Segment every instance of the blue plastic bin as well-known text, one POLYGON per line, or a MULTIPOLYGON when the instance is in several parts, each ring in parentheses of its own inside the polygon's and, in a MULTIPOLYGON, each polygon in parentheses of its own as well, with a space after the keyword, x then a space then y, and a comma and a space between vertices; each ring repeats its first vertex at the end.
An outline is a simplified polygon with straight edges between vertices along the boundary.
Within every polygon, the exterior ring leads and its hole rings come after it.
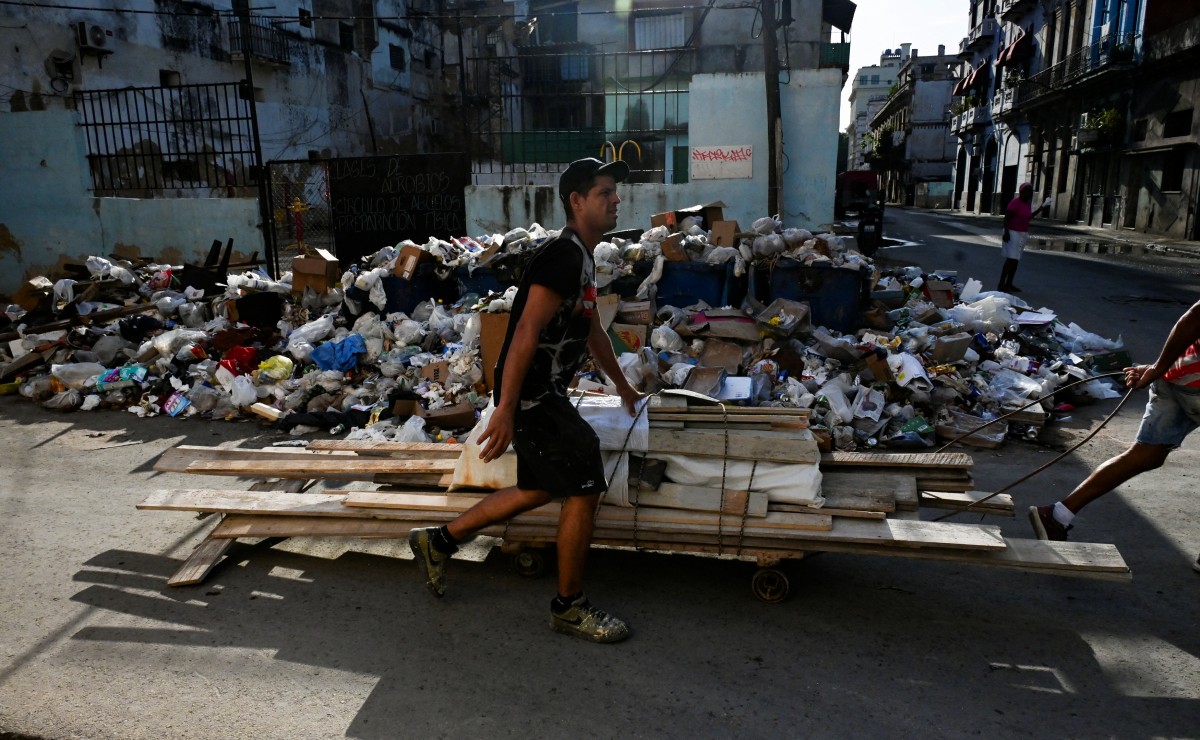
POLYGON ((796 260, 780 259, 771 266, 758 267, 752 274, 754 296, 765 305, 778 298, 808 303, 811 310, 811 322, 813 326, 822 326, 841 333, 854 332, 859 322, 865 276, 862 272, 825 266, 807 266, 796 260))
POLYGON ((411 280, 406 280, 396 276, 383 277, 382 282, 387 298, 385 313, 401 312, 409 315, 418 304, 425 300, 441 298, 445 300, 446 288, 436 276, 434 264, 423 264, 418 266, 411 280))
POLYGON ((472 272, 465 266, 460 266, 453 272, 458 285, 459 294, 463 296, 472 293, 482 296, 486 295, 490 292, 501 293, 510 286, 502 283, 495 271, 484 267, 477 268, 472 272))
POLYGON ((738 279, 734 273, 734 260, 722 265, 711 265, 701 262, 665 262, 662 275, 657 285, 657 306, 668 305, 683 308, 694 304, 701 300, 714 308, 728 305, 739 306, 746 295, 746 281, 744 277, 738 279))

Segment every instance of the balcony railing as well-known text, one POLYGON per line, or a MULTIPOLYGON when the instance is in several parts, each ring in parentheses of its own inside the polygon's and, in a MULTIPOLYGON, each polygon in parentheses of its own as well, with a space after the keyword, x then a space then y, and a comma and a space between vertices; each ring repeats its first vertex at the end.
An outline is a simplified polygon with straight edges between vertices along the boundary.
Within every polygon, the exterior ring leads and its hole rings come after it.
POLYGON ((951 118, 950 127, 951 133, 956 135, 962 133, 968 132, 973 129, 982 128, 991 123, 992 117, 991 105, 985 102, 968 109, 951 118))
POLYGON ((998 6, 999 15, 1003 21, 1010 22, 1015 22, 1021 18, 1036 5, 1036 0, 1001 0, 998 6))
POLYGON ((840 68, 844 70, 848 70, 850 63, 850 43, 822 43, 820 49, 819 68, 840 68))
POLYGON ((1127 69, 1137 63, 1139 36, 1110 34, 1068 56, 1065 60, 1034 75, 1019 85, 1019 99, 1023 102, 1030 102, 1067 88, 1087 77, 1109 70, 1127 69))
POLYGON ((253 58, 290 66, 291 58, 290 38, 268 20, 252 16, 244 27, 242 20, 233 20, 228 24, 232 56, 240 57, 249 50, 253 58), (247 44, 243 34, 247 25, 249 32, 249 43, 247 44))
POLYGON ((1018 87, 1008 87, 997 91, 993 97, 992 104, 992 115, 998 117, 1003 116, 1016 110, 1020 96, 1018 87))
POLYGON ((996 18, 988 17, 984 19, 972 29, 966 40, 966 46, 967 50, 975 50, 983 48, 995 35, 997 28, 996 18))

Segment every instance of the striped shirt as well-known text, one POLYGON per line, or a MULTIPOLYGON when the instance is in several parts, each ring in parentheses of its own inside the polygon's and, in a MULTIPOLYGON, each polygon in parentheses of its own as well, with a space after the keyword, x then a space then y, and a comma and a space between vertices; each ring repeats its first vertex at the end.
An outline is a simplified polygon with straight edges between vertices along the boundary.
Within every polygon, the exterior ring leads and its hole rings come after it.
POLYGON ((1191 344, 1164 375, 1163 379, 1174 384, 1189 387, 1200 388, 1200 340, 1191 344))

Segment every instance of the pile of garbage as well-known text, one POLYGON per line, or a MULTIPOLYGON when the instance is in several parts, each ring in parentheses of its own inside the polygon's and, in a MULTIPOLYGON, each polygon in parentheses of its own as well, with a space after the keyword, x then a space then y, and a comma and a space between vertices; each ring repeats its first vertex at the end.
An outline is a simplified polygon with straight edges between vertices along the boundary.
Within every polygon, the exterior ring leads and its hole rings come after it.
MULTIPOLYGON (((229 420, 255 414, 296 435, 323 429, 368 439, 409 441, 446 440, 473 426, 489 399, 492 372, 525 259, 554 233, 535 224, 503 234, 399 243, 342 270, 334 257, 320 250, 300 258, 277 281, 258 270, 227 274, 220 283, 191 278, 185 267, 92 257, 68 279, 35 278, 22 287, 0 321, 0 393, 17 393, 56 411, 118 409, 139 415, 229 420)), ((966 432, 1010 409, 1044 399, 1017 423, 998 424, 964 441, 990 447, 1010 434, 1032 438, 1055 407, 1116 396, 1112 386, 1093 380, 1062 396, 1058 388, 1128 361, 1120 346, 1007 294, 981 292, 978 282, 912 268, 882 272, 845 237, 782 227, 774 218, 758 219, 747 233, 699 213, 599 244, 595 251, 601 315, 627 379, 646 392, 681 386, 738 404, 809 408, 812 426, 824 443, 835 449, 922 448, 966 432), (779 270, 783 260, 801 270, 833 270, 852 279, 832 286, 822 302, 852 305, 854 326, 824 327, 812 301, 772 295, 753 279, 779 270), (659 290, 681 263, 723 268, 721 296, 732 300, 659 300, 659 290)), ((579 378, 583 390, 605 390, 605 378, 592 367, 579 378)))

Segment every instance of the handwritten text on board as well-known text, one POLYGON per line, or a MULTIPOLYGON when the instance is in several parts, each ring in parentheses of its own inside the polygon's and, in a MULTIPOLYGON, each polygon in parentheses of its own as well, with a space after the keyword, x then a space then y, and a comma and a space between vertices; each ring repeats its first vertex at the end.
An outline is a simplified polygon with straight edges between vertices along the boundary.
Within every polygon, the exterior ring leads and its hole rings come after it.
POLYGON ((690 174, 691 179, 726 179, 743 178, 748 179, 753 177, 753 146, 717 146, 715 147, 691 147, 690 174))

